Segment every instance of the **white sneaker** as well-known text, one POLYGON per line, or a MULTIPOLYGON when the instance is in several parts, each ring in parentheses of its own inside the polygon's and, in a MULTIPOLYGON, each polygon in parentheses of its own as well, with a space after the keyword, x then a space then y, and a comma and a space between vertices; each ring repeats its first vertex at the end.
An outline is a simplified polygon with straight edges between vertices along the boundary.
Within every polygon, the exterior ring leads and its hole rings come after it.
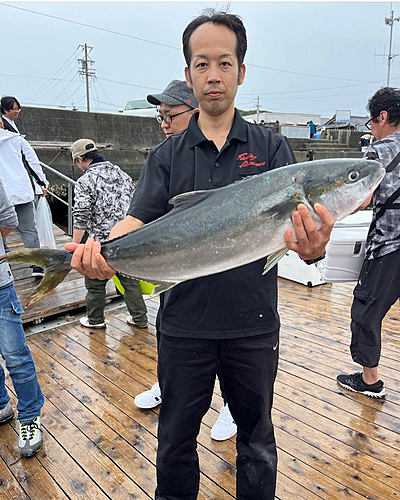
POLYGON ((236 434, 237 430, 237 426, 229 410, 228 405, 224 405, 221 409, 219 416, 216 422, 213 426, 211 430, 211 438, 214 440, 221 441, 226 440, 232 437, 236 434))
POLYGON ((88 328, 97 329, 106 328, 106 322, 101 323, 97 324, 90 324, 88 317, 84 317, 80 318, 80 324, 85 327, 88 328))
POLYGON ((137 407, 144 409, 150 409, 155 407, 159 405, 162 401, 159 383, 158 382, 153 385, 151 389, 143 392, 135 397, 134 402, 137 407))
POLYGON ((142 329, 146 329, 148 328, 148 324, 147 323, 143 325, 139 325, 135 323, 131 315, 126 317, 126 322, 131 325, 136 326, 138 328, 142 329))

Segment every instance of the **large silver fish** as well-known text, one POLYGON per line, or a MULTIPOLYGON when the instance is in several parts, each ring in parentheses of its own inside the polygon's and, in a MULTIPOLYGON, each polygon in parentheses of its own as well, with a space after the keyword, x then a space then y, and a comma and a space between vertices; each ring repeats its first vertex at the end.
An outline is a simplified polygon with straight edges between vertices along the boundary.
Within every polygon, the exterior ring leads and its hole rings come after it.
MULTIPOLYGON (((284 241, 284 234, 287 227, 293 230, 291 215, 299 203, 303 203, 309 208, 318 228, 322 225, 320 219, 313 209, 314 203, 320 203, 328 209, 337 222, 353 212, 370 196, 383 178, 385 171, 379 162, 361 159, 331 159, 295 164, 270 171, 224 187, 212 190, 190 192, 178 195, 169 202, 175 207, 164 216, 125 235, 103 243, 101 252, 108 264, 122 274, 144 280, 158 285, 153 293, 158 294, 183 281, 228 270, 257 260, 268 255, 264 273, 271 269, 287 250, 284 241)), ((30 303, 36 302, 62 281, 70 269, 71 253, 63 250, 33 249, 12 252, 0 257, 1 262, 28 262, 45 267, 45 276, 31 298, 30 303)))

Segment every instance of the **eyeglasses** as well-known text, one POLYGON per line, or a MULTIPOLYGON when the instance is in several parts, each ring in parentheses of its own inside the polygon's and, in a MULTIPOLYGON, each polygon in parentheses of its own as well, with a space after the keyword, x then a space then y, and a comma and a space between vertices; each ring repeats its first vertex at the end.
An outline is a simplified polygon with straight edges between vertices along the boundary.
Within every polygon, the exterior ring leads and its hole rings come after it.
POLYGON ((379 115, 378 115, 374 117, 369 119, 365 124, 365 127, 369 130, 371 131, 371 122, 376 119, 379 115))
POLYGON ((382 111, 386 111, 388 114, 388 118, 389 116, 389 112, 391 108, 390 106, 388 109, 384 109, 379 112, 379 114, 369 119, 365 124, 365 127, 369 130, 371 130, 371 122, 373 121, 380 116, 380 114, 382 111))
POLYGON ((193 110, 191 108, 179 113, 172 115, 167 114, 163 115, 156 115, 156 119, 160 125, 163 121, 167 124, 173 123, 172 122, 173 118, 174 118, 182 114, 183 114, 193 110))
POLYGON ((11 108, 12 111, 20 111, 20 108, 11 108))

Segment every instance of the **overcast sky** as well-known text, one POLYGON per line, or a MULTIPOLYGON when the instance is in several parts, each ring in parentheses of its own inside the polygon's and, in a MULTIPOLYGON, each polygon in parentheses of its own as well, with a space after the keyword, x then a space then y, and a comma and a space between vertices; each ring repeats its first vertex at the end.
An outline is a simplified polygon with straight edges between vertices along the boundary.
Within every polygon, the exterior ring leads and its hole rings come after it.
MULTIPOLYGON (((0 14, 3 36, 0 76, 0 95, 14 94, 23 105, 86 109, 85 86, 77 61, 84 53, 77 47, 86 43, 94 49, 90 52, 96 77, 90 81, 91 110, 114 111, 123 108, 128 100, 144 98, 149 92, 160 92, 173 78, 184 79, 184 60, 181 48, 181 36, 186 25, 206 7, 225 7, 224 2, 5 2, 0 4, 0 14)), ((248 51, 245 60, 247 71, 245 81, 239 90, 235 106, 245 109, 254 109, 259 95, 261 108, 272 111, 314 113, 330 118, 337 110, 351 110, 352 114, 365 116, 367 99, 380 87, 386 85, 390 27, 385 24, 385 17, 390 17, 391 4, 395 17, 400 17, 400 3, 380 2, 282 2, 230 2, 230 11, 241 16, 247 29, 248 51)), ((400 57, 393 59, 390 81, 391 86, 400 86, 400 57)), ((400 53, 400 22, 394 22, 392 54, 400 53)))

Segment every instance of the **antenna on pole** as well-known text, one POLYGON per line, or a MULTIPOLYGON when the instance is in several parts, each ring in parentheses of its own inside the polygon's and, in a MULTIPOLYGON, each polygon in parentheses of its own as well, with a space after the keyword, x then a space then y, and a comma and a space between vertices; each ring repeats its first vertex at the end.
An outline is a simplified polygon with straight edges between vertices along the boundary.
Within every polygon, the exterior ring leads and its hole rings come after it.
POLYGON ((256 107, 257 115, 256 122, 259 123, 259 119, 260 105, 260 96, 257 96, 256 107))
POLYGON ((78 62, 81 63, 81 68, 79 72, 79 75, 85 76, 86 84, 86 92, 87 108, 87 112, 90 112, 90 106, 89 83, 89 77, 95 77, 95 70, 89 70, 89 64, 91 65, 95 62, 89 58, 89 54, 93 48, 89 46, 85 43, 84 45, 79 45, 77 49, 81 48, 84 52, 84 59, 78 59, 78 62))
MULTIPOLYGON (((387 64, 388 68, 387 73, 387 87, 389 87, 390 81, 390 69, 394 59, 396 57, 400 54, 392 54, 392 48, 393 30, 393 26, 395 21, 399 22, 400 21, 400 17, 395 18, 394 16, 394 12, 392 9, 392 2, 391 4, 391 14, 389 18, 385 16, 385 24, 389 26, 390 26, 389 52, 387 56, 387 64)), ((376 54, 376 56, 382 56, 386 57, 386 54, 376 54)))

